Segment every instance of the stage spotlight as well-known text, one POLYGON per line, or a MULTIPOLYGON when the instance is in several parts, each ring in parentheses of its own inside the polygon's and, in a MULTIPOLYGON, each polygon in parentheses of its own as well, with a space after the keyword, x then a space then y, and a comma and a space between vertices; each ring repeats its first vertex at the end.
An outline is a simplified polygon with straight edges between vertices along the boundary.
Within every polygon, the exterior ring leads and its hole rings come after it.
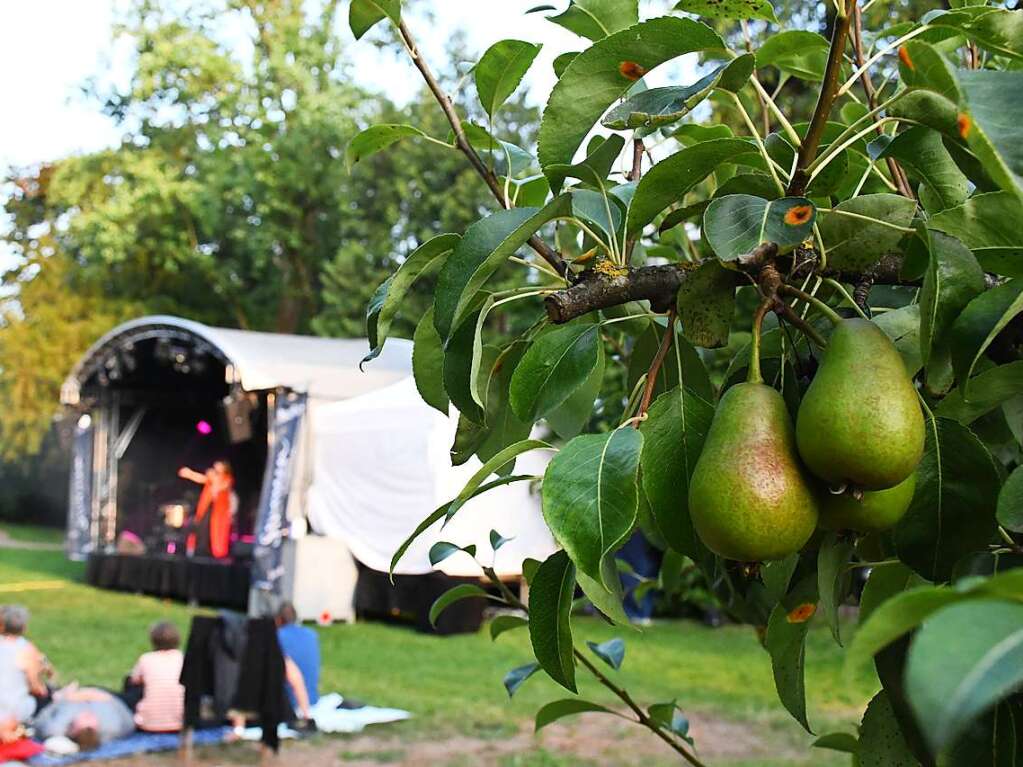
POLYGON ((87 413, 80 416, 78 420, 77 425, 80 430, 84 430, 88 429, 91 425, 92 418, 90 414, 87 413))
POLYGON ((202 435, 206 436, 212 433, 213 429, 210 423, 205 420, 201 420, 196 423, 196 430, 202 435))

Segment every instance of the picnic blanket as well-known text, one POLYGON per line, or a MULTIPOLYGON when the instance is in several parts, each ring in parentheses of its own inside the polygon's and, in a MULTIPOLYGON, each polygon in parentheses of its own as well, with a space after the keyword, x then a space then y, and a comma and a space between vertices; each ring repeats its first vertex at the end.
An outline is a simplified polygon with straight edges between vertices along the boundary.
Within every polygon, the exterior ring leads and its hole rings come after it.
POLYGON ((410 712, 400 709, 365 706, 357 708, 339 708, 344 699, 339 693, 330 693, 320 697, 316 705, 311 708, 311 715, 321 733, 352 733, 361 732, 367 725, 401 721, 411 717, 410 712))
MULTIPOLYGON (((27 763, 33 767, 58 767, 85 762, 117 759, 137 754, 176 750, 180 745, 180 736, 176 733, 163 734, 136 732, 128 737, 107 743, 92 751, 60 756, 43 753, 29 759, 27 763)), ((368 725, 401 721, 411 717, 411 713, 400 709, 365 706, 357 708, 339 708, 344 699, 338 692, 321 696, 316 705, 312 707, 311 713, 319 731, 323 733, 359 733, 368 725)), ((195 730, 193 743, 198 747, 225 743, 232 733, 230 726, 195 730)), ((245 730, 241 735, 242 740, 261 740, 262 730, 258 727, 253 727, 245 730)), ((283 739, 295 738, 298 734, 281 724, 278 735, 283 739)))
MULTIPOLYGON (((130 736, 103 744, 98 749, 64 756, 57 756, 43 753, 29 759, 27 763, 33 767, 59 767, 84 762, 116 759, 138 754, 176 750, 180 744, 180 736, 176 733, 150 733, 136 732, 130 736)), ((212 745, 223 743, 232 732, 230 727, 211 728, 195 730, 193 741, 195 745, 212 745)))

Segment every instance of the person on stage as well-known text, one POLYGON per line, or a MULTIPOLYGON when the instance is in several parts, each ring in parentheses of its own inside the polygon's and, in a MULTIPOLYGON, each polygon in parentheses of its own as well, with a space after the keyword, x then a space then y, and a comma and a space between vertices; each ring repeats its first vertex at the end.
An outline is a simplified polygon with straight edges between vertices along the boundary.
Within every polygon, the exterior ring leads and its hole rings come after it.
POLYGON ((237 495, 233 492, 234 480, 230 464, 224 460, 218 460, 204 474, 186 467, 179 468, 178 477, 204 485, 191 524, 193 531, 188 537, 187 550, 190 554, 226 558, 229 553, 232 522, 237 509, 237 495))

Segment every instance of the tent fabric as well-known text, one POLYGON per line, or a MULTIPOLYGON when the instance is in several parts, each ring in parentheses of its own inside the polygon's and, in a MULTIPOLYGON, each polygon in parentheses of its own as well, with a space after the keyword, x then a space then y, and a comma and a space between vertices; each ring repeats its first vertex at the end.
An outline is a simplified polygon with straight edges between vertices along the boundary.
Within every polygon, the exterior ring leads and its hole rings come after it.
POLYGON ((142 317, 119 325, 99 339, 77 363, 62 388, 62 402, 75 405, 80 384, 96 360, 125 340, 174 332, 185 334, 208 344, 233 367, 234 373, 244 389, 254 391, 285 387, 308 394, 313 399, 333 400, 349 398, 386 386, 408 375, 411 370, 411 341, 390 338, 379 356, 361 370, 359 365, 369 349, 365 339, 333 339, 220 328, 173 316, 157 315, 142 317))
MULTIPOLYGON (((453 440, 457 418, 447 418, 423 402, 411 377, 380 390, 352 399, 321 406, 316 415, 312 443, 313 481, 308 493, 307 515, 314 532, 343 539, 359 562, 375 570, 388 571, 393 554, 416 526, 441 504, 454 498, 482 464, 475 458, 458 468, 450 465, 449 448, 453 440)), ((540 500, 532 482, 523 481, 497 487, 467 502, 442 531, 440 521, 418 538, 395 568, 397 574, 419 574, 433 571, 428 555, 430 547, 440 539, 461 546, 476 544, 478 560, 488 564, 492 561, 500 575, 518 575, 523 558, 544 559, 557 549, 540 512, 540 500), (494 553, 489 543, 491 529, 511 540, 494 553)), ((438 568, 452 576, 479 576, 480 568, 467 554, 458 553, 441 562, 438 568)), ((514 473, 541 475, 551 454, 546 451, 533 451, 519 456, 514 473)))

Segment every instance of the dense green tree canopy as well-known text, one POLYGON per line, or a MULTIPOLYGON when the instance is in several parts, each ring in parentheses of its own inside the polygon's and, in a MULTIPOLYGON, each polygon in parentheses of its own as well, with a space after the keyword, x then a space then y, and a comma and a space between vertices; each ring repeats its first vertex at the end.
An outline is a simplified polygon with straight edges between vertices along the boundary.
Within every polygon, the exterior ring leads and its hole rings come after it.
MULTIPOLYGON (((133 74, 125 91, 94 90, 95 102, 123 128, 124 140, 115 148, 54 161, 37 169, 13 170, 6 210, 14 222, 4 237, 18 263, 5 278, 5 312, 0 327, 0 398, 6 415, 0 421, 0 441, 8 458, 34 453, 56 410, 59 382, 86 346, 117 321, 141 313, 170 313, 217 325, 275 331, 357 336, 365 334, 365 305, 375 285, 414 248, 438 229, 461 231, 479 215, 482 183, 456 154, 431 144, 406 143, 349 171, 343 160, 344 147, 359 128, 376 121, 397 122, 412 115, 443 137, 443 117, 427 107, 425 92, 403 108, 354 84, 340 44, 338 4, 329 2, 314 16, 299 2, 268 3, 239 1, 202 3, 173 13, 162 3, 138 3, 114 33, 128 35, 134 46, 133 74), (451 190, 442 197, 429 192, 437 187, 451 190)), ((536 111, 517 101, 510 104, 504 135, 529 144, 537 119, 536 111)), ((410 298, 410 308, 426 311, 426 285, 410 298)), ((469 56, 455 38, 450 53, 453 64, 469 56)), ((410 335, 414 325, 399 318, 395 331, 410 335)))

